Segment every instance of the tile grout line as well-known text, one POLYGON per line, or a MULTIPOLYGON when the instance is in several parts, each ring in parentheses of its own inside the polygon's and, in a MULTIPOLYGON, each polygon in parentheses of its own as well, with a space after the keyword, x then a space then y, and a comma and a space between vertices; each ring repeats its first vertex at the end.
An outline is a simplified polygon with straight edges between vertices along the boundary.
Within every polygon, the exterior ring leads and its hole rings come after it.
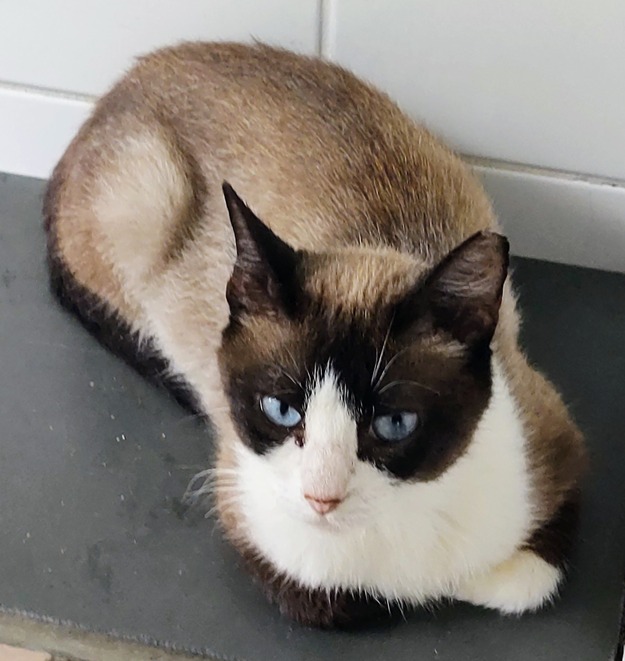
POLYGON ((50 97, 81 102, 92 103, 96 102, 97 96, 42 86, 13 82, 4 80, 0 80, 0 91, 3 90, 15 91, 45 97, 50 97))
POLYGON ((324 44, 324 30, 323 30, 325 7, 324 6, 324 0, 318 0, 317 5, 317 29, 316 54, 318 57, 322 57, 322 55, 324 44))
POLYGON ((318 56, 324 59, 331 59, 330 44, 330 38, 333 27, 333 6, 334 0, 319 0, 319 14, 318 37, 318 56))
POLYGON ((625 179, 614 178, 567 170, 546 167, 494 158, 474 156, 470 154, 460 153, 460 157, 472 167, 503 171, 513 174, 521 174, 558 180, 562 181, 586 183, 592 185, 619 188, 625 188, 625 179))
MULTIPOLYGON (((471 166, 507 172, 513 174, 522 174, 572 182, 580 182, 594 185, 618 188, 625 188, 625 179, 601 176, 555 168, 551 168, 507 160, 460 153, 461 158, 471 166)), ((5 90, 14 91, 46 98, 62 99, 82 103, 92 104, 98 99, 97 95, 92 95, 35 85, 0 80, 0 91, 5 90)), ((319 56, 329 60, 331 55, 330 38, 333 27, 333 16, 332 12, 334 0, 319 0, 317 49, 319 56)))

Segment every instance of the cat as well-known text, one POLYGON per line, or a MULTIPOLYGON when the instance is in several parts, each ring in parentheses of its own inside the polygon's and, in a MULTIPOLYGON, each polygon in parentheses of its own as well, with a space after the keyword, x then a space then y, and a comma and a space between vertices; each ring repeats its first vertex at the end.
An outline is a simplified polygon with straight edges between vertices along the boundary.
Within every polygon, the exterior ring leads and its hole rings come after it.
POLYGON ((553 386, 528 364, 518 345, 518 317, 508 271, 508 248, 483 189, 464 163, 427 130, 414 123, 386 96, 334 64, 260 44, 186 43, 146 55, 100 100, 52 173, 44 203, 51 281, 57 295, 101 341, 151 376, 165 373, 179 396, 216 424, 218 449, 213 484, 221 527, 273 603, 297 622, 324 627, 352 625, 389 606, 417 605, 444 598, 463 600, 509 614, 537 609, 555 597, 562 581, 574 531, 585 455, 583 438, 553 386))

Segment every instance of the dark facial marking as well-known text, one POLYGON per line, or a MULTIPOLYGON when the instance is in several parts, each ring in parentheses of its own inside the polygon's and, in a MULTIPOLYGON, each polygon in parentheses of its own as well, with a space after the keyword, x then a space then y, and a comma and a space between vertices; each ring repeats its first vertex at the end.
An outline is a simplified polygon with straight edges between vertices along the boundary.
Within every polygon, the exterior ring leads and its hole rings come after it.
POLYGON ((263 454, 286 441, 288 437, 293 437, 297 445, 303 445, 303 435, 304 419, 296 426, 289 428, 277 425, 270 421, 261 408, 260 401, 263 396, 274 396, 301 412, 304 407, 304 391, 296 387, 283 370, 275 365, 257 365, 239 374, 232 375, 225 381, 226 391, 231 403, 233 419, 241 438, 258 454, 263 454))
POLYGON ((299 356, 299 373, 294 376, 302 383, 299 389, 279 365, 284 356, 276 355, 273 362, 254 362, 254 346, 249 347, 250 361, 230 372, 226 369, 226 389, 231 402, 233 417, 243 440, 256 452, 261 454, 293 437, 293 431, 272 424, 260 410, 259 397, 266 395, 276 396, 304 413, 303 422, 295 428, 295 442, 300 445, 305 442, 306 394, 314 388, 313 378, 330 364, 346 396, 346 403, 353 411, 358 424, 358 457, 401 480, 431 480, 440 475, 464 452, 491 395, 490 349, 481 346, 469 348, 450 347, 444 339, 437 339, 426 329, 390 334, 381 366, 379 383, 372 378, 390 320, 388 315, 383 321, 369 326, 352 321, 340 325, 335 318, 330 326, 317 321, 315 328, 292 333, 290 341, 296 344, 284 348, 284 354, 299 356), (406 438, 393 442, 380 439, 372 429, 373 417, 402 411, 415 412, 420 420, 417 428, 406 438))
MULTIPOLYGON (((263 453, 293 435, 270 424, 258 408, 258 397, 266 394, 278 396, 284 391, 287 402, 305 413, 305 393, 314 389, 313 376, 331 366, 338 378, 348 406, 352 409, 358 424, 358 457, 401 480, 432 480, 439 476, 464 452, 489 401, 491 393, 491 360, 490 343, 497 321, 502 289, 507 267, 507 244, 503 238, 491 233, 480 233, 457 248, 399 301, 384 304, 372 314, 360 314, 330 307, 322 300, 300 298, 296 303, 296 313, 280 320, 291 329, 285 335, 287 346, 275 348, 275 358, 266 358, 258 365, 254 357, 254 338, 247 339, 250 362, 232 371, 226 380, 236 422, 244 439, 256 452, 263 453), (419 425, 405 438, 390 442, 373 433, 372 422, 375 416, 404 412, 417 413, 419 425), (299 391, 281 375, 280 365, 286 355, 297 356, 299 391)), ((301 445, 305 440, 305 414, 295 442, 301 445)), ((224 336, 239 332, 235 324, 224 336)))
POLYGON ((463 453, 481 416, 489 401, 491 389, 490 354, 483 351, 448 354, 443 350, 432 350, 426 338, 412 338, 409 347, 391 340, 387 362, 393 361, 380 383, 372 385, 371 381, 375 350, 368 344, 364 334, 347 333, 342 336, 334 336, 332 344, 332 363, 341 384, 347 391, 353 408, 358 412, 358 456, 397 478, 427 480, 436 478, 463 453), (405 411, 417 413, 419 423, 414 431, 404 439, 391 442, 379 438, 371 427, 375 416, 405 411))

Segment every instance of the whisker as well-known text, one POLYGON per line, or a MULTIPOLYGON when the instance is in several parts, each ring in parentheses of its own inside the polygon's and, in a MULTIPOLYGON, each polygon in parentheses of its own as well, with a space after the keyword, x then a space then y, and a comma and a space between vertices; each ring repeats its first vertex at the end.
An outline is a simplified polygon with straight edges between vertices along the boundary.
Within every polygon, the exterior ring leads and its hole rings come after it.
POLYGON ((395 380, 383 386, 378 392, 378 394, 382 394, 389 389, 395 386, 400 385, 413 385, 424 389, 432 392, 437 395, 440 395, 440 392, 426 385, 416 381, 412 380, 395 380))
POLYGON ((240 501, 241 497, 240 489, 236 488, 232 488, 227 490, 223 489, 218 489, 217 491, 209 490, 199 490, 190 493, 183 498, 183 502, 184 504, 193 506, 205 501, 214 501, 217 496, 220 503, 229 504, 240 501))
POLYGON ((223 507, 227 508, 240 502, 238 499, 233 498, 229 500, 222 500, 219 505, 216 505, 212 507, 204 514, 204 518, 208 519, 218 514, 219 513, 219 509, 223 507))
POLYGON ((200 473, 198 473, 198 477, 200 475, 237 475, 240 473, 240 469, 236 468, 232 468, 219 466, 215 466, 213 467, 209 467, 204 470, 200 473))
POLYGON ((291 350, 287 348, 285 350, 287 355, 290 360, 292 367, 292 368, 297 370, 297 366, 298 364, 291 350))
POLYGON ((391 331, 395 316, 394 312, 393 314, 378 356, 376 348, 376 360, 370 383, 372 386, 375 381, 382 362, 388 341, 391 331))
POLYGON ((196 470, 205 464, 197 464, 193 465, 185 464, 175 464, 175 468, 182 470, 196 470))
POLYGON ((184 424, 192 420, 196 420, 205 421, 208 416, 203 413, 194 413, 182 417, 173 423, 172 427, 176 427, 184 424))
POLYGON ((385 366, 380 375, 373 386, 375 391, 383 380, 391 366, 395 363, 398 358, 411 348, 409 347, 405 347, 396 353, 388 362, 385 366))
POLYGON ((239 473, 236 469, 219 467, 211 467, 203 470, 194 475, 187 485, 187 493, 197 493, 199 490, 220 487, 225 487, 235 483, 239 473))
POLYGON ((197 488, 189 490, 189 493, 198 494, 202 492, 210 493, 219 491, 221 492, 234 491, 241 488, 238 483, 231 481, 228 482, 219 480, 214 482, 206 482, 197 488))
POLYGON ((237 482, 231 481, 218 480, 212 481, 207 480, 196 487, 193 485, 184 492, 190 496, 201 495, 205 493, 214 493, 218 491, 224 492, 236 490, 239 486, 237 482))
POLYGON ((292 382, 299 390, 303 390, 302 384, 294 377, 284 369, 280 367, 280 372, 292 382))

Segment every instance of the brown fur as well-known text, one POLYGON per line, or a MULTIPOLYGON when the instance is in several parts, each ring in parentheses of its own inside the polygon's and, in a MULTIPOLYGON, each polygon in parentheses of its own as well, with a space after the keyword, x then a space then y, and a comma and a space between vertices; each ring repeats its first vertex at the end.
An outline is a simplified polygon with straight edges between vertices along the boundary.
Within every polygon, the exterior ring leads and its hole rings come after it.
MULTIPOLYGON (((219 465, 233 467, 235 432, 220 383, 216 355, 229 315, 225 292, 235 259, 235 247, 221 192, 222 180, 228 180, 279 237, 296 249, 310 250, 307 284, 310 296, 324 299, 328 308, 374 316, 376 306, 389 302, 475 232, 498 229, 490 204, 477 180, 462 162, 425 130, 412 122, 386 97, 337 66, 263 46, 190 43, 156 52, 142 59, 101 101, 54 171, 44 207, 51 256, 62 264, 72 282, 66 292, 85 290, 130 330, 158 341, 155 349, 171 360, 169 346, 185 347, 173 367, 184 375, 220 428, 219 465), (157 330, 146 322, 158 309, 167 311, 157 330)), ((548 525, 573 497, 584 463, 583 441, 554 387, 528 365, 517 345, 518 323, 510 282, 505 287, 493 346, 519 404, 529 440, 528 454, 532 471, 537 527, 548 525)), ((293 332, 278 320, 255 320, 248 327, 258 355, 271 355, 293 332)), ((235 507, 224 500, 220 502, 222 522, 234 538, 240 521, 235 507)), ((250 350, 241 339, 239 360, 244 364, 250 350)))

